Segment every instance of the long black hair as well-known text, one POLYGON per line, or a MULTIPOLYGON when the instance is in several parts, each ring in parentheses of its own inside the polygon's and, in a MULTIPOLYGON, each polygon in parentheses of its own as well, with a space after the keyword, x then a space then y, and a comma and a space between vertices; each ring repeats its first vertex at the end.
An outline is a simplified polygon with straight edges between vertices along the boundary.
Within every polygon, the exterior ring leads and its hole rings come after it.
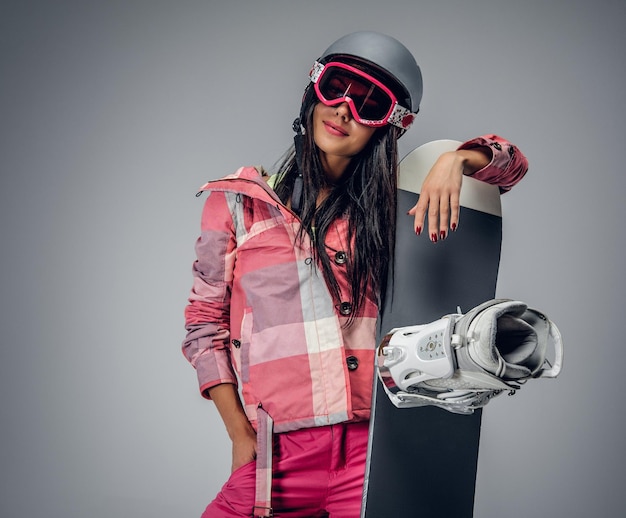
POLYGON ((324 201, 317 207, 317 200, 320 190, 327 185, 326 177, 313 136, 313 112, 318 101, 313 87, 310 83, 304 94, 300 122, 304 128, 301 151, 297 155, 293 146, 279 167, 279 180, 274 190, 286 205, 291 198, 298 175, 302 177, 302 198, 300 211, 301 227, 301 239, 306 231, 313 240, 316 254, 327 282, 335 299, 340 300, 339 285, 332 272, 331 261, 324 241, 332 222, 341 216, 348 219, 348 246, 347 269, 353 310, 348 321, 348 326, 363 308, 366 294, 371 289, 380 310, 384 308, 388 279, 392 273, 395 238, 397 176, 398 153, 397 140, 403 131, 389 124, 377 129, 364 149, 351 160, 349 167, 324 201))

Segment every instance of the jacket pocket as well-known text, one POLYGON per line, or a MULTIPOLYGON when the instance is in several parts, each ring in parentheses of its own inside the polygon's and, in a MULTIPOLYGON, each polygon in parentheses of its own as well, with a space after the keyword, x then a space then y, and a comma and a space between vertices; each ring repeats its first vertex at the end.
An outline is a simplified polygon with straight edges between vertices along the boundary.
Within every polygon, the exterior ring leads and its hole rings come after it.
POLYGON ((250 349, 253 325, 253 317, 252 308, 245 308, 243 318, 241 324, 241 335, 239 356, 240 360, 240 367, 242 382, 245 383, 249 382, 250 358, 250 349))

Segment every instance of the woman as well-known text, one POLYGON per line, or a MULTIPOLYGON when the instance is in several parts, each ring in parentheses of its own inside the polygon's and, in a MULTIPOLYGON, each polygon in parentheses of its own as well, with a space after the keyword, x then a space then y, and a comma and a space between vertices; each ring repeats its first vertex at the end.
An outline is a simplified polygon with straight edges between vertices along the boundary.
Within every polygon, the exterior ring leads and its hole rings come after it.
MULTIPOLYGON (((366 455, 378 310, 382 307, 394 247, 396 210, 397 140, 408 128, 419 108, 422 92, 421 72, 410 52, 394 38, 371 32, 356 32, 334 42, 314 64, 296 124, 295 146, 273 177, 250 166, 202 187, 209 194, 203 213, 194 271, 194 283, 186 312, 187 337, 182 350, 197 371, 202 395, 215 402, 232 442, 232 475, 202 517, 268 516, 285 517, 359 517, 366 455)), ((421 233, 428 212, 428 236, 435 243, 458 226, 458 200, 463 173, 499 185, 504 193, 526 173, 527 163, 521 151, 493 134, 468 141, 456 151, 441 155, 423 184, 419 203, 409 211, 417 235, 421 233)))

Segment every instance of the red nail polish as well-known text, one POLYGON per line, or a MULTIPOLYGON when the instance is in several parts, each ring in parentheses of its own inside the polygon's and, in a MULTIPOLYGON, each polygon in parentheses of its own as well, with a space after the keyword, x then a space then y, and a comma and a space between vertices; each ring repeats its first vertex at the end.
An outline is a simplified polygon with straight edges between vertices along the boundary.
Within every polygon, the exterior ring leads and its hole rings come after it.
POLYGON ((431 241, 434 243, 436 243, 438 239, 436 233, 432 233, 431 236, 431 241))
POLYGON ((446 232, 444 231, 440 231, 440 239, 443 240, 446 238, 446 232))
POLYGON ((452 223, 451 228, 452 231, 456 231, 457 227, 456 223, 452 223))
POLYGON ((422 228, 419 226, 417 226, 415 230, 416 235, 420 235, 422 231, 422 228))

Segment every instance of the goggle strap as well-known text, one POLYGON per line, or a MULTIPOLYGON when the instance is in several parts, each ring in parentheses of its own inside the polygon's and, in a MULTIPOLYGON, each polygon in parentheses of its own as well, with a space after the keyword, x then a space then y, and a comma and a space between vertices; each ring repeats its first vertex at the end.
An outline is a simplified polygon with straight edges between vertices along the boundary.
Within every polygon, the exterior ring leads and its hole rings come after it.
POLYGON ((415 118, 415 114, 409 110, 396 103, 393 110, 388 119, 388 123, 396 126, 406 130, 411 126, 415 118))
POLYGON ((325 67, 326 66, 322 64, 317 61, 315 61, 315 62, 309 74, 309 75, 311 82, 316 83, 325 67))

